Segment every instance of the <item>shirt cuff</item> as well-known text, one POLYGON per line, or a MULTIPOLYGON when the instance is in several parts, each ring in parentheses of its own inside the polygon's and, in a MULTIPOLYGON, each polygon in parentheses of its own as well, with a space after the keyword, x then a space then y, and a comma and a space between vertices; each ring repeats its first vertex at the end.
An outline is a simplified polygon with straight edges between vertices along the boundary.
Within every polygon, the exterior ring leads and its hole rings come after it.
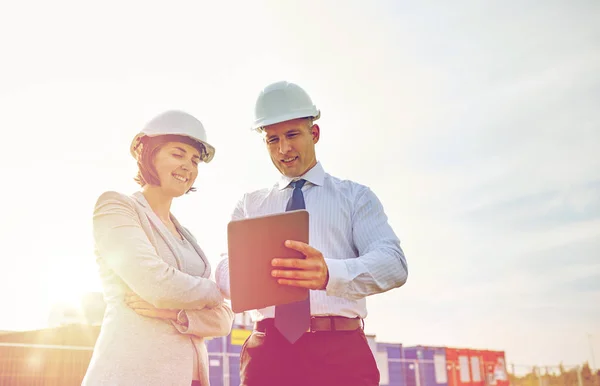
POLYGON ((179 311, 177 315, 177 324, 184 328, 185 328, 186 331, 189 326, 189 320, 185 311, 183 309, 179 311))
POLYGON ((349 282, 349 276, 348 269, 344 260, 336 259, 331 259, 325 258, 325 261, 328 268, 329 274, 329 279, 328 283, 326 287, 326 291, 327 295, 331 296, 342 297, 346 291, 347 286, 349 282))
POLYGON ((230 291, 228 259, 226 258, 219 262, 215 271, 215 280, 218 287, 221 293, 225 299, 230 299, 230 291))

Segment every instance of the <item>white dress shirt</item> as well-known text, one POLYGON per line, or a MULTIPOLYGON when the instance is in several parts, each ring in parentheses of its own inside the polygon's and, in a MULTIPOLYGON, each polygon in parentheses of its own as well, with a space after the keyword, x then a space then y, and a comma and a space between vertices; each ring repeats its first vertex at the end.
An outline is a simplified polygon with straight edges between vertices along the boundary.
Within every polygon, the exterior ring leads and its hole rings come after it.
MULTIPOLYGON (((309 244, 323 254, 329 271, 329 281, 325 290, 310 290, 311 315, 335 315, 353 318, 367 316, 366 297, 402 286, 407 280, 407 263, 398 238, 388 223, 384 208, 374 193, 366 186, 347 180, 342 180, 327 174, 319 162, 302 177, 307 182, 302 189, 306 208, 309 213, 309 244)), ((232 216, 234 220, 284 212, 293 190, 289 183, 295 179, 283 176, 273 187, 244 194, 237 204, 232 216)), ((230 298, 228 259, 224 258, 218 265, 216 271, 216 282, 226 298, 230 298)), ((274 306, 258 310, 254 315, 254 320, 274 317, 274 306)))

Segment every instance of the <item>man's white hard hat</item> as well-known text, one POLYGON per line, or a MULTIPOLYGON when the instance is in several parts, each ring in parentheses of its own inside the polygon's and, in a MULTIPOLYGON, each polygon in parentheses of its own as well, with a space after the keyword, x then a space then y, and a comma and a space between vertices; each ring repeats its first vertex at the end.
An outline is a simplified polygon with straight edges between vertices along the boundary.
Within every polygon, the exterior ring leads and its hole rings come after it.
POLYGON ((258 131, 262 128, 269 125, 299 118, 306 118, 310 117, 314 120, 319 119, 321 113, 314 104, 306 91, 296 84, 285 81, 279 81, 266 86, 260 93, 255 104, 254 117, 254 121, 251 128, 258 131))

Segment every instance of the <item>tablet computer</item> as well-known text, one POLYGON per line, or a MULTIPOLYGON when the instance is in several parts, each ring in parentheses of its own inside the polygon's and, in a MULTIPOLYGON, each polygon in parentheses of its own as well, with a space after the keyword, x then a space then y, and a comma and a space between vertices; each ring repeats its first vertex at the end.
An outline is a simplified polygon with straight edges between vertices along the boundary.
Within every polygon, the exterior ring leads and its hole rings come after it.
POLYGON ((272 276, 270 272, 274 269, 271 264, 272 258, 306 258, 299 252, 284 246, 285 240, 295 240, 309 244, 309 213, 304 209, 231 221, 228 225, 228 251, 230 282, 230 292, 232 309, 235 313, 299 301, 308 298, 309 290, 305 288, 293 287, 277 283, 277 279, 272 276))

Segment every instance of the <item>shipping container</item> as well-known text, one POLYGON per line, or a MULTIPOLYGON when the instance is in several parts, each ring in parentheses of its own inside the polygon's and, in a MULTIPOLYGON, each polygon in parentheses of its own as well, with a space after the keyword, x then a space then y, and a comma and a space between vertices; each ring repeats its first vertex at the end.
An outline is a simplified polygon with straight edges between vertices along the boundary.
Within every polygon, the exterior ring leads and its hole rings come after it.
POLYGON ((210 384, 216 386, 224 386, 225 363, 226 361, 225 357, 226 337, 218 337, 206 340, 207 349, 209 358, 209 376, 210 384))
POLYGON ((448 382, 446 364, 446 355, 445 348, 424 346, 417 346, 413 347, 403 347, 403 357, 407 362, 406 365, 406 386, 448 386, 448 382), (415 367, 414 371, 410 372, 411 365, 415 367))
POLYGON ((448 377, 448 386, 473 386, 471 372, 470 350, 458 348, 445 348, 448 377))
POLYGON ((207 348, 209 353, 210 367, 209 366, 210 373, 211 385, 234 386, 239 386, 240 382, 240 355, 243 344, 251 333, 251 331, 243 326, 242 327, 236 326, 232 330, 229 336, 207 340, 207 348))
POLYGON ((227 337, 215 337, 217 338, 212 338, 206 339, 207 352, 211 353, 222 353, 225 351, 224 348, 226 345, 227 340, 226 342, 227 337))
POLYGON ((217 354, 215 353, 209 353, 209 380, 211 386, 224 386, 224 374, 226 373, 225 366, 225 355, 222 353, 217 354))
POLYGON ((482 350, 484 377, 487 385, 504 386, 509 386, 509 381, 506 366, 505 353, 502 351, 482 350))
MULTIPOLYGON (((393 386, 509 386, 505 355, 502 351, 431 347, 425 346, 405 347, 399 343, 390 343, 378 342, 373 335, 367 335, 367 341, 375 357, 380 373, 380 385, 393 386)), ((101 327, 76 324, 34 331, 13 332, 0 334, 0 385, 12 384, 79 385, 87 369, 94 345, 101 327)), ((244 325, 235 325, 228 336, 209 339, 206 340, 209 357, 209 378, 212 386, 239 386, 240 354, 243 344, 251 333, 251 327, 244 325)))
POLYGON ((405 384, 404 364, 402 356, 402 344, 386 343, 381 343, 377 342, 375 356, 380 373, 380 385, 395 386, 404 386, 405 384))
POLYGON ((479 350, 469 349, 467 353, 469 357, 469 367, 471 378, 471 386, 484 386, 485 384, 483 365, 483 351, 479 350))

